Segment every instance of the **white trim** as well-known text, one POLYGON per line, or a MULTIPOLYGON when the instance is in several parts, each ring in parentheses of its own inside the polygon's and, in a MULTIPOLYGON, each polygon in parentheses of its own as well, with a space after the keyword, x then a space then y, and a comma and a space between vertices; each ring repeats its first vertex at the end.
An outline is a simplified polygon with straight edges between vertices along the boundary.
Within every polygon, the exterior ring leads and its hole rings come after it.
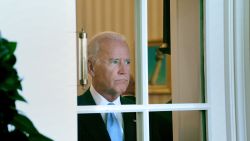
POLYGON ((205 52, 206 60, 205 64, 206 68, 206 83, 207 103, 211 106, 207 113, 207 122, 208 128, 207 132, 208 137, 208 141, 227 141, 226 132, 226 119, 225 94, 226 96, 225 89, 225 73, 224 66, 225 68, 224 55, 224 0, 206 0, 205 2, 206 10, 205 14, 206 22, 205 26, 206 48, 206 54, 205 52))
POLYGON ((140 105, 111 105, 113 106, 107 105, 103 105, 85 106, 77 106, 77 108, 78 114, 89 113, 99 113, 118 112, 142 112, 160 111, 183 111, 202 110, 207 110, 209 109, 209 105, 207 104, 189 103, 184 103, 182 104, 158 104, 140 105))
POLYGON ((137 140, 140 141, 149 141, 149 137, 150 139, 149 134, 149 113, 146 109, 146 111, 139 113, 137 113, 137 140))
MULTIPOLYGON (((136 17, 135 15, 136 43, 136 49, 135 54, 136 60, 136 64, 135 68, 136 72, 136 80, 135 78, 136 84, 136 96, 137 98, 135 103, 147 105, 148 103, 148 41, 148 37, 147 30, 148 32, 147 19, 147 0, 136 0, 135 3, 135 11, 136 17)), ((138 119, 137 126, 137 140, 140 141, 149 141, 149 116, 148 111, 145 111, 141 113, 137 113, 137 121, 138 119)))
POLYGON ((246 133, 247 137, 246 140, 249 140, 250 138, 250 94, 250 74, 250 40, 250 12, 249 7, 250 9, 250 4, 249 0, 246 0, 244 6, 245 4, 244 11, 244 20, 245 18, 244 25, 245 23, 244 28, 245 33, 244 36, 244 48, 245 66, 245 85, 246 87, 247 85, 245 93, 246 97, 245 103, 246 101, 246 123, 247 129, 246 133))
POLYGON ((228 68, 225 70, 226 76, 226 93, 229 95, 226 97, 227 111, 227 136, 229 141, 237 141, 236 130, 236 117, 235 112, 236 114, 235 95, 235 64, 234 59, 235 55, 234 48, 234 0, 229 0, 225 2, 225 46, 229 47, 227 48, 225 48, 225 60, 226 66, 224 67, 228 68))
POLYGON ((245 101, 246 95, 246 85, 245 74, 246 76, 245 67, 245 57, 244 50, 245 52, 244 46, 245 48, 244 41, 245 41, 244 34, 245 33, 244 28, 245 27, 244 18, 245 14, 244 13, 244 7, 245 1, 243 0, 239 0, 235 1, 235 20, 234 18, 235 24, 235 51, 235 66, 236 86, 236 111, 237 131, 237 141, 244 141, 247 139, 246 126, 246 108, 245 110, 246 105, 245 101))
POLYGON ((136 17, 135 15, 136 21, 136 46, 135 55, 136 61, 135 65, 136 64, 135 68, 136 70, 136 80, 135 78, 136 84, 136 95, 137 99, 136 99, 138 104, 148 104, 148 44, 147 39, 148 41, 147 30, 147 1, 143 0, 137 0, 135 1, 135 5, 136 17))

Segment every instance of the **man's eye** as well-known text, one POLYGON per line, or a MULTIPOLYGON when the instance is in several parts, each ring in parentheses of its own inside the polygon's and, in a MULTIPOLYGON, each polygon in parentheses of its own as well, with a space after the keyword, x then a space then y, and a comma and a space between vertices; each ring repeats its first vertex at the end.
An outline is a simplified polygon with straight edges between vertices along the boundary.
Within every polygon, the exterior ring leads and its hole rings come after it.
POLYGON ((119 64, 121 62, 117 59, 115 59, 110 61, 112 62, 110 63, 115 64, 119 64))
POLYGON ((125 60, 125 64, 130 64, 130 60, 125 60))

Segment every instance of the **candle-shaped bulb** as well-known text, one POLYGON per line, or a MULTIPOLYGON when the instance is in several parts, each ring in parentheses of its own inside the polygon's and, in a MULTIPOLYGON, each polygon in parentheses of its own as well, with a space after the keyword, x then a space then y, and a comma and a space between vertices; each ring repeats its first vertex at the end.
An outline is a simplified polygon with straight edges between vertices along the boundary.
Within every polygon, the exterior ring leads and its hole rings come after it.
POLYGON ((88 58, 87 53, 87 33, 83 31, 79 33, 79 51, 78 49, 79 53, 79 76, 80 84, 84 86, 85 85, 87 85, 88 81, 88 67, 87 62, 88 58))

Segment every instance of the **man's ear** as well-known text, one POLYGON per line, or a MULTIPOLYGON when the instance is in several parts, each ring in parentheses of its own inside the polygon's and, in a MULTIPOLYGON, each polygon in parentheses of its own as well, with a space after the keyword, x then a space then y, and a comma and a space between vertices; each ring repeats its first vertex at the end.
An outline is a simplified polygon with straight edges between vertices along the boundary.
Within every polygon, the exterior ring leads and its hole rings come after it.
POLYGON ((88 60, 88 71, 91 76, 94 77, 94 65, 93 61, 88 60))

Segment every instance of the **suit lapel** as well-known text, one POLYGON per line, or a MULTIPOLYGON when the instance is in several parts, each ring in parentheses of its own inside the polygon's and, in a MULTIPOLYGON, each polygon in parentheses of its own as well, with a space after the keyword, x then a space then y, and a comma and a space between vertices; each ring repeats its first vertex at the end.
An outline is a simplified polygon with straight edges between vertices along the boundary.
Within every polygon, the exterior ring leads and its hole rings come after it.
MULTIPOLYGON (((98 141, 110 141, 110 138, 106 129, 106 126, 101 116, 101 114, 97 113, 99 114, 82 114, 78 115, 78 127, 79 129, 83 129, 83 132, 87 132, 84 137, 84 138, 88 138, 89 140, 98 141), (82 127, 79 127, 80 126, 82 127)), ((89 90, 86 93, 81 96, 78 96, 78 105, 96 105, 92 96, 89 90)), ((80 133, 83 134, 85 133, 80 133)))
POLYGON ((104 123, 102 119, 100 114, 86 114, 79 118, 81 118, 80 124, 81 122, 81 126, 84 126, 85 130, 83 131, 88 132, 88 136, 86 136, 84 137, 94 141, 110 141, 109 136, 104 123))
MULTIPOLYGON (((108 133, 106 129, 106 126, 101 116, 101 114, 79 114, 78 117, 78 135, 82 136, 82 138, 86 140, 83 141, 110 141, 110 138, 108 133)), ((136 118, 136 114, 134 113, 122 113, 124 125, 124 133, 125 141, 136 141, 136 124, 135 120, 136 118)), ((96 104, 89 90, 84 94, 78 97, 77 101, 78 105, 96 105, 96 104)), ((120 100, 121 100, 121 104, 134 104, 133 101, 129 100, 125 98, 121 97, 120 100)))
MULTIPOLYGON (((123 117, 124 127, 124 133, 125 141, 136 141, 136 114, 134 113, 122 113, 123 117)), ((125 98, 121 97, 121 102, 123 105, 126 104, 124 105, 129 104, 134 104, 133 102, 129 101, 128 102, 125 98)))

